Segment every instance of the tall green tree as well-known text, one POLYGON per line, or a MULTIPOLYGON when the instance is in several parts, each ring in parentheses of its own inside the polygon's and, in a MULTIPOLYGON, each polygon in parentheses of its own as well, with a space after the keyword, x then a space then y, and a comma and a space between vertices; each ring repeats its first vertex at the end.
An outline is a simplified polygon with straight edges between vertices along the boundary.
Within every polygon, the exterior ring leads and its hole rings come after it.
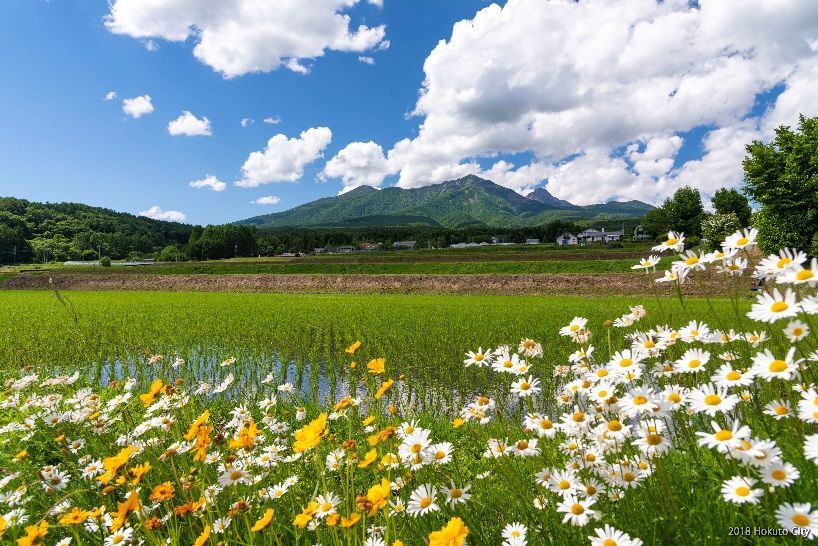
POLYGON ((663 206, 666 212, 668 222, 668 226, 671 230, 684 233, 689 236, 701 236, 702 221, 705 215, 704 209, 699 191, 688 186, 686 186, 677 190, 672 198, 665 202, 663 206))
POLYGON ((711 201, 716 213, 722 215, 734 213, 741 227, 746 227, 750 225, 752 212, 748 199, 734 188, 722 188, 716 191, 711 201))
POLYGON ((748 155, 743 162, 745 178, 744 192, 760 205, 761 209, 753 223, 759 230, 758 242, 764 252, 773 252, 785 246, 791 246, 806 250, 810 248, 813 239, 818 231, 818 118, 807 118, 801 115, 796 131, 787 126, 777 127, 773 141, 766 143, 756 140, 746 147, 748 155))

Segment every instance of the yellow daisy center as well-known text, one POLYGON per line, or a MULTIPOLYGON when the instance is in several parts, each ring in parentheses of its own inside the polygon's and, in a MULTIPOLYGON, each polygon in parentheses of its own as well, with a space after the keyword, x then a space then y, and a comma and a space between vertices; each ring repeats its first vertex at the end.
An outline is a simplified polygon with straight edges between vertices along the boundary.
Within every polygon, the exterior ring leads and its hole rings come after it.
POLYGON ((718 395, 714 394, 710 394, 705 397, 704 401, 706 405, 714 406, 720 404, 722 400, 721 399, 718 395))

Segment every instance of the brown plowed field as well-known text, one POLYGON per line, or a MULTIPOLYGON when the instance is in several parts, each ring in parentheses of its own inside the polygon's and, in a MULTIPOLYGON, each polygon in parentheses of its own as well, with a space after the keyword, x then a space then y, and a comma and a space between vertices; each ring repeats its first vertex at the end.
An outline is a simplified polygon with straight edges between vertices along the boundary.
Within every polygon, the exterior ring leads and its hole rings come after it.
MULTIPOLYGON (((62 290, 137 290, 160 291, 220 291, 298 293, 422 293, 532 295, 543 294, 601 295, 653 293, 652 276, 632 273, 617 273, 586 275, 580 274, 447 275, 283 274, 239 274, 219 275, 203 274, 187 275, 115 274, 23 273, 0 282, 0 289, 43 289, 56 288, 62 290)), ((713 277, 686 284, 683 288, 685 293, 723 294, 724 288, 721 279, 713 277)), ((656 289, 662 294, 673 294, 672 288, 660 283, 656 289)))

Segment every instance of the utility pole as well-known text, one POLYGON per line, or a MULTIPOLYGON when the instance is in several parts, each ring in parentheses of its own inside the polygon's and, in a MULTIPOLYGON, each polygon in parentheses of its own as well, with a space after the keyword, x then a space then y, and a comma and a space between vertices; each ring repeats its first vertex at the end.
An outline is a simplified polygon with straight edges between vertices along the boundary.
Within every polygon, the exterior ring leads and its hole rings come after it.
POLYGON ((234 249, 234 258, 237 258, 238 244, 235 244, 234 249))

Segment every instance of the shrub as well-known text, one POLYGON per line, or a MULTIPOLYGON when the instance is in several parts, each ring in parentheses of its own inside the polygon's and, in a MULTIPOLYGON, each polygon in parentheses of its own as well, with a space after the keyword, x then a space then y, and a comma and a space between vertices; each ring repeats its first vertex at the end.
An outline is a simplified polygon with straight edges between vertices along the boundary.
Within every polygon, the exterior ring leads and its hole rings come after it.
POLYGON ((706 216, 702 224, 702 239, 705 247, 709 250, 715 250, 726 237, 743 227, 737 215, 732 212, 727 213, 717 213, 706 216))
POLYGON ((99 261, 101 266, 104 267, 111 267, 111 258, 107 256, 103 256, 99 261))

